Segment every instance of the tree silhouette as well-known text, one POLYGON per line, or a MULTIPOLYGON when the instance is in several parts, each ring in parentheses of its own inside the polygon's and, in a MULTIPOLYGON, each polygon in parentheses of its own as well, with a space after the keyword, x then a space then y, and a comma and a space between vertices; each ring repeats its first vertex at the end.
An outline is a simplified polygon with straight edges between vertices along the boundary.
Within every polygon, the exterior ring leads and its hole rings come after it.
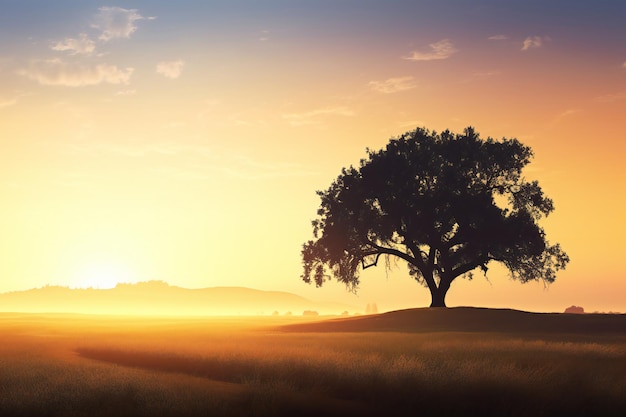
POLYGON ((490 262, 504 264, 513 279, 523 282, 541 280, 546 284, 555 281, 556 271, 564 269, 569 260, 558 244, 550 245, 537 221, 553 211, 553 202, 545 196, 537 181, 526 181, 521 172, 533 156, 532 150, 515 139, 484 140, 469 126, 462 135, 446 131, 439 133, 420 128, 393 139, 380 151, 367 150, 367 158, 360 161, 359 167, 343 168, 340 174, 327 190, 317 192, 321 199, 318 218, 312 222, 314 239, 305 243, 302 250, 303 270, 302 279, 319 287, 330 278, 329 273, 355 291, 358 287, 360 270, 376 265, 381 255, 386 257, 388 269, 392 257, 407 261, 410 276, 429 289, 432 297, 431 307, 445 307, 445 296, 452 282, 459 277, 473 278, 472 272, 479 267, 486 274, 490 262))

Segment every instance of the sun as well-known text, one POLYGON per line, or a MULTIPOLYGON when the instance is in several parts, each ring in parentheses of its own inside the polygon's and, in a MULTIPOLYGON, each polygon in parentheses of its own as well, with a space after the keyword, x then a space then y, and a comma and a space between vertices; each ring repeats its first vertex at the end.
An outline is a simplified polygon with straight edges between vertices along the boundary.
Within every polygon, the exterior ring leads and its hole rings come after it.
POLYGON ((127 267, 121 264, 113 262, 106 262, 101 261, 87 264, 79 276, 78 281, 78 286, 83 288, 106 289, 114 288, 119 283, 130 283, 135 281, 131 270, 127 267))

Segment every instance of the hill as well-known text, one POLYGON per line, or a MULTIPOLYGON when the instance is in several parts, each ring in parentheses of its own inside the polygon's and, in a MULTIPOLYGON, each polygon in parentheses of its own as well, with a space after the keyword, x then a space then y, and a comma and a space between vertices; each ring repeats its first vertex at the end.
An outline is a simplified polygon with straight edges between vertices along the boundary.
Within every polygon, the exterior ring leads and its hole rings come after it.
POLYGON ((304 323, 282 326, 280 330, 292 332, 454 332, 490 332, 526 334, 540 333, 545 334, 620 334, 626 337, 626 314, 575 314, 553 313, 534 313, 508 309, 497 309, 462 307, 455 308, 422 308, 394 311, 383 314, 334 319, 316 322, 304 323))
POLYGON ((258 290, 244 287, 212 287, 197 289, 191 289, 173 286, 161 281, 150 281, 133 284, 119 284, 113 289, 74 289, 57 286, 50 286, 34 289, 0 294, 0 311, 11 312, 114 314, 165 315, 191 316, 200 315, 269 315, 276 311, 280 314, 291 312, 295 315, 301 315, 304 310, 314 310, 322 314, 339 314, 346 309, 354 311, 354 307, 336 303, 318 302, 287 292, 258 290))

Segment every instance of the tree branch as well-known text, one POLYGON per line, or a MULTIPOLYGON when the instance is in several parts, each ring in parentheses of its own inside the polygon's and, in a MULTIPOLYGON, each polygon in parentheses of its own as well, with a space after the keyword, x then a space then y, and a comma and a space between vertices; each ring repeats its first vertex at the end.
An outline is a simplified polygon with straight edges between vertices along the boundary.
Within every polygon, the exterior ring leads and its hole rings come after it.
POLYGON ((393 255, 398 257, 420 268, 419 261, 415 258, 399 250, 392 248, 381 246, 373 242, 369 239, 367 239, 367 244, 371 246, 376 249, 378 253, 393 255))
POLYGON ((416 245, 411 241, 408 241, 405 237, 405 241, 403 244, 410 250, 413 255, 413 256, 417 262, 417 267, 421 269, 426 267, 426 262, 423 257, 424 253, 425 252, 420 251, 418 246, 416 245))
POLYGON ((459 276, 471 271, 476 268, 480 266, 486 268, 486 263, 490 260, 489 257, 481 257, 473 262, 462 265, 457 268, 453 269, 450 274, 450 282, 459 276))

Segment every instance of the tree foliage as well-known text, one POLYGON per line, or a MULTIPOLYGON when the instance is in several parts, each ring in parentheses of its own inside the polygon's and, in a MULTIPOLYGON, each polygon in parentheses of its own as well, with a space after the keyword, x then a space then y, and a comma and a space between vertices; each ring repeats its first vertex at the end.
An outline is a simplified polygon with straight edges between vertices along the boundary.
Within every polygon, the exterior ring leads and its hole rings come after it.
POLYGON ((553 201, 545 196, 537 181, 527 181, 522 175, 522 170, 530 161, 533 155, 532 150, 515 139, 483 139, 469 126, 462 135, 446 131, 439 133, 419 128, 391 140, 384 149, 377 151, 367 150, 367 158, 361 160, 358 167, 343 168, 340 174, 327 190, 317 192, 321 200, 317 219, 312 222, 314 239, 302 245, 303 281, 321 286, 331 275, 354 291, 358 287, 360 270, 376 264, 380 256, 398 258, 407 262, 411 276, 431 290, 432 306, 445 306, 445 296, 453 280, 459 277, 472 277, 472 272, 479 268, 486 274, 490 262, 502 263, 508 270, 512 278, 523 282, 539 280, 549 284, 555 280, 556 271, 564 268, 569 260, 558 244, 550 245, 537 221, 554 211, 553 201))

